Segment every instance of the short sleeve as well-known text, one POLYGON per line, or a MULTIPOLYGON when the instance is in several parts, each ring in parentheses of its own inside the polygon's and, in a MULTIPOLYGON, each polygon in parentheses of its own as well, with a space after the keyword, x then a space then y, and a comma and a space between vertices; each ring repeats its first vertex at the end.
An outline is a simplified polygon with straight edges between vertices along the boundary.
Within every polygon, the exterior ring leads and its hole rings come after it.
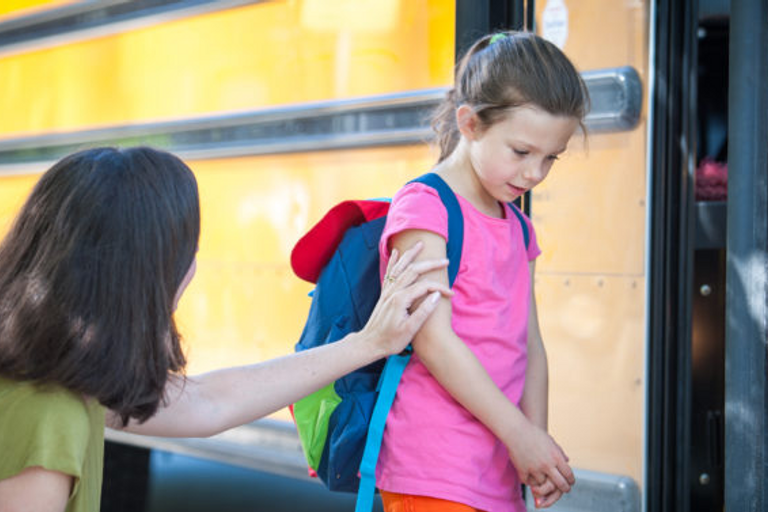
POLYGON ((398 191, 393 198, 379 245, 380 259, 380 272, 383 277, 389 258, 389 242, 391 237, 406 230, 414 229, 434 232, 448 241, 448 229, 447 212, 437 191, 431 187, 420 183, 410 183, 398 191))
POLYGON ((70 475, 75 478, 74 493, 81 478, 90 434, 89 418, 86 403, 68 391, 42 391, 27 383, 12 384, 3 379, 0 394, 0 479, 12 477, 27 468, 36 466, 70 475))

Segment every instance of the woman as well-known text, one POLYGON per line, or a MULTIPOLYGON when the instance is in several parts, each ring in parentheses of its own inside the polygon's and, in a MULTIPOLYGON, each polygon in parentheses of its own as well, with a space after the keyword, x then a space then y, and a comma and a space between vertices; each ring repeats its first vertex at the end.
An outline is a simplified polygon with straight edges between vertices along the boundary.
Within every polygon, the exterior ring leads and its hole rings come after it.
POLYGON ((352 370, 403 349, 436 305, 439 294, 451 295, 447 287, 430 282, 415 283, 420 274, 445 266, 444 259, 412 264, 418 246, 393 259, 388 268, 391 276, 366 327, 334 344, 249 366, 225 369, 194 377, 183 377, 185 362, 173 316, 178 300, 194 275, 200 227, 199 201, 195 178, 189 168, 172 154, 148 148, 98 148, 75 153, 59 161, 40 178, 0 248, 0 454, 0 510, 98 511, 103 463, 103 428, 107 426, 139 434, 162 436, 208 436, 269 414, 324 386, 352 370), (430 296, 411 312, 411 306, 426 295, 430 296))

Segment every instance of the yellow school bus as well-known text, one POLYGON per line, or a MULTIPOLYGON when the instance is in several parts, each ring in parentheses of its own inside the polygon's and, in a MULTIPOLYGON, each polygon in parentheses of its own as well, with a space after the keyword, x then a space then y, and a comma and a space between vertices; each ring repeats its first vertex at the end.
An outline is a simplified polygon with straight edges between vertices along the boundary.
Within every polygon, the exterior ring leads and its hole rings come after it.
MULTIPOLYGON (((731 12, 729 1, 471 0, 114 1, 92 2, 30 0, 3 2, 0 8, 0 233, 4 231, 40 173, 63 154, 87 146, 148 144, 173 151, 187 161, 198 178, 202 205, 202 226, 197 275, 179 306, 177 319, 185 338, 190 374, 292 353, 308 311, 311 286, 292 275, 288 261, 293 244, 330 207, 343 199, 387 196, 435 163, 427 117, 451 85, 456 55, 474 38, 493 29, 527 28, 558 44, 582 72, 593 98, 586 139, 576 138, 547 181, 525 199, 543 252, 537 263, 537 301, 550 367, 550 429, 577 470, 578 485, 553 509, 623 511, 722 510, 726 494, 725 427, 740 428, 725 417, 725 200, 696 201, 694 169, 705 159, 724 159, 722 118, 727 106, 727 63, 704 77, 702 69, 721 65, 731 12)), ((305 463, 287 410, 210 439, 165 440, 108 432, 109 443, 176 451, 302 478, 306 477, 305 463)), ((745 453, 736 442, 733 453, 745 453)))

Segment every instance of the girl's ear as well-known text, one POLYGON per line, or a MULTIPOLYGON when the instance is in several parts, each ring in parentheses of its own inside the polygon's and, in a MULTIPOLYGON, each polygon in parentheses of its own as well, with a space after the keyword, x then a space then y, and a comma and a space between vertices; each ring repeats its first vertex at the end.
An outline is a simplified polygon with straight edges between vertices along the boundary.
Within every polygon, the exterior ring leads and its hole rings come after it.
POLYGON ((479 134, 480 121, 472 108, 466 104, 458 107, 456 111, 456 119, 458 128, 462 136, 470 140, 475 140, 479 134))

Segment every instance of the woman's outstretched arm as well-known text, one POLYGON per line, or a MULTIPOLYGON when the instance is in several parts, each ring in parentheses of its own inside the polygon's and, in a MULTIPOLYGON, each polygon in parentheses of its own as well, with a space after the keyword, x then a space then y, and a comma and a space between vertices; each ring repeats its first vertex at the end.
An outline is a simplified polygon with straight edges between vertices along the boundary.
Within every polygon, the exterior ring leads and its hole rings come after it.
POLYGON ((132 419, 124 428, 116 414, 109 414, 107 426, 139 434, 173 437, 205 437, 260 418, 278 410, 323 387, 354 370, 405 348, 435 307, 441 294, 448 296, 452 293, 446 285, 418 278, 422 275, 446 266, 448 260, 442 259, 413 262, 422 247, 418 244, 389 263, 388 274, 397 277, 385 283, 379 300, 366 326, 359 332, 350 334, 338 342, 251 365, 223 369, 185 379, 178 378, 169 383, 165 403, 152 418, 141 424, 132 419), (426 298, 412 312, 411 307, 418 301, 426 298))

